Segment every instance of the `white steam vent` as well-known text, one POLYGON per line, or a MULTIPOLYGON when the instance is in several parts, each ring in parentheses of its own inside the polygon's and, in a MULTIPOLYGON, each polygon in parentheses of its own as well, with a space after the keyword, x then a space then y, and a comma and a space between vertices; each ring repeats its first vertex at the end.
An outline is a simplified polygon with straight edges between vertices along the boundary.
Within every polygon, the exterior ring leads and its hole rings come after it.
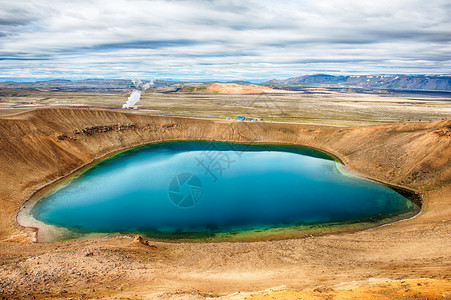
POLYGON ((139 102, 142 92, 150 88, 154 83, 154 81, 152 80, 148 82, 143 82, 139 80, 138 80, 133 79, 132 82, 134 86, 134 90, 128 98, 127 102, 121 107, 124 109, 129 108, 139 102))

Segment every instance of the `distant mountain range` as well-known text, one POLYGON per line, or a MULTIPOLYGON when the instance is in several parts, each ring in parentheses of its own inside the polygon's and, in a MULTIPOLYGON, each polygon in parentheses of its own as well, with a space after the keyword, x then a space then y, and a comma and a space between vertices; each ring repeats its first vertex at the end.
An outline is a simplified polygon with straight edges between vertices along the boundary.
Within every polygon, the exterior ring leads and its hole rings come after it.
POLYGON ((81 88, 97 88, 104 89, 113 88, 111 89, 119 88, 117 89, 126 88, 132 85, 130 80, 102 79, 90 79, 86 80, 79 80, 75 81, 67 80, 50 80, 46 81, 26 82, 16 82, 12 81, 4 82, 0 82, 0 88, 32 88, 51 89, 55 89, 62 88, 60 89, 81 88))
MULTIPOLYGON (((366 75, 344 76, 336 76, 324 74, 318 74, 316 75, 308 75, 281 80, 271 80, 261 84, 267 86, 280 89, 291 89, 313 87, 347 88, 383 89, 404 90, 445 91, 451 91, 451 75, 366 75)), ((131 80, 113 79, 88 79, 75 81, 67 80, 55 80, 31 82, 0 82, 0 88, 13 89, 20 89, 27 88, 32 89, 55 90, 86 90, 99 91, 103 90, 110 91, 122 91, 134 89, 131 80)), ((150 89, 165 91, 184 91, 184 88, 201 84, 208 85, 216 81, 204 82, 183 82, 156 80, 150 89)), ((233 81, 229 83, 237 83, 245 85, 251 84, 246 81, 233 81)))
POLYGON ((344 87, 376 89, 412 90, 448 91, 451 90, 451 75, 367 75, 345 76, 337 76, 322 74, 318 74, 316 75, 308 75, 286 79, 287 80, 272 80, 264 83, 264 85, 281 88, 292 87, 344 87))
MULTIPOLYGON (((0 82, 0 88, 19 89, 28 89, 55 90, 129 90, 134 88, 132 81, 119 79, 87 79, 85 80, 77 80, 73 81, 69 80, 54 80, 30 82, 13 82, 15 81, 0 82)), ((176 89, 185 86, 185 84, 181 82, 176 82, 156 80, 151 89, 176 89)), ((191 86, 192 83, 186 84, 191 86)))

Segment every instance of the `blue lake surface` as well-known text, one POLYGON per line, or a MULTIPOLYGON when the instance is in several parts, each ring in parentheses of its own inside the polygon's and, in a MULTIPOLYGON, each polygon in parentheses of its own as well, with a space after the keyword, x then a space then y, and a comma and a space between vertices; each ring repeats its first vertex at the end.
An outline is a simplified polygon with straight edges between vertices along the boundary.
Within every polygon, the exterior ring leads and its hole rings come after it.
POLYGON ((86 232, 131 232, 155 234, 205 234, 262 229, 308 224, 344 223, 383 219, 411 212, 417 206, 388 186, 342 172, 340 163, 327 154, 310 148, 296 146, 243 144, 200 141, 182 141, 147 145, 126 151, 104 160, 55 188, 36 203, 31 212, 34 218, 45 223, 86 232))

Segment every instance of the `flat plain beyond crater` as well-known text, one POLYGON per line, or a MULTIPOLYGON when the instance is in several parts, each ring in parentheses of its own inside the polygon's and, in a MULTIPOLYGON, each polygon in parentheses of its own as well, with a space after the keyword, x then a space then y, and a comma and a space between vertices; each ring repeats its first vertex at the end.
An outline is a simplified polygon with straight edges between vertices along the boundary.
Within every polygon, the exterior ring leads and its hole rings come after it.
POLYGON ((221 297, 237 299, 306 298, 400 298, 404 297, 443 298, 451 296, 451 147, 450 99, 445 96, 387 96, 323 91, 315 96, 299 93, 261 95, 181 94, 144 93, 137 110, 118 110, 127 98, 121 94, 43 92, 2 97, 0 113, 0 285, 0 295, 7 298, 33 297, 40 298, 169 298, 200 299, 207 297, 221 297), (413 218, 364 231, 274 241, 206 243, 161 242, 123 234, 47 243, 35 243, 38 233, 34 228, 23 228, 16 221, 17 214, 24 203, 34 192, 92 162, 117 151, 139 145, 168 140, 203 140, 295 144, 322 149, 340 158, 348 169, 363 176, 413 190, 422 195, 422 211, 413 218), (242 115, 264 119, 256 123, 224 119, 242 115))

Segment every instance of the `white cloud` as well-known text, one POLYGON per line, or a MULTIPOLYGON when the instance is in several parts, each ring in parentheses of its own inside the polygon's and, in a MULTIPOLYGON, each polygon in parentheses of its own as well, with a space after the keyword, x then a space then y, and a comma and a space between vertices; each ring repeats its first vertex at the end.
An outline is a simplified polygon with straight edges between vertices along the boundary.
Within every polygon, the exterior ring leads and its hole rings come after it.
POLYGON ((127 77, 131 73, 139 73, 143 78, 155 76, 182 79, 247 79, 297 76, 302 74, 322 72, 353 73, 449 73, 451 61, 451 6, 448 0, 419 1, 415 0, 382 0, 378 1, 346 0, 272 1, 195 0, 191 1, 99 0, 84 1, 26 0, 10 1, 0 0, 0 77, 52 77, 80 78, 91 77, 127 77))

